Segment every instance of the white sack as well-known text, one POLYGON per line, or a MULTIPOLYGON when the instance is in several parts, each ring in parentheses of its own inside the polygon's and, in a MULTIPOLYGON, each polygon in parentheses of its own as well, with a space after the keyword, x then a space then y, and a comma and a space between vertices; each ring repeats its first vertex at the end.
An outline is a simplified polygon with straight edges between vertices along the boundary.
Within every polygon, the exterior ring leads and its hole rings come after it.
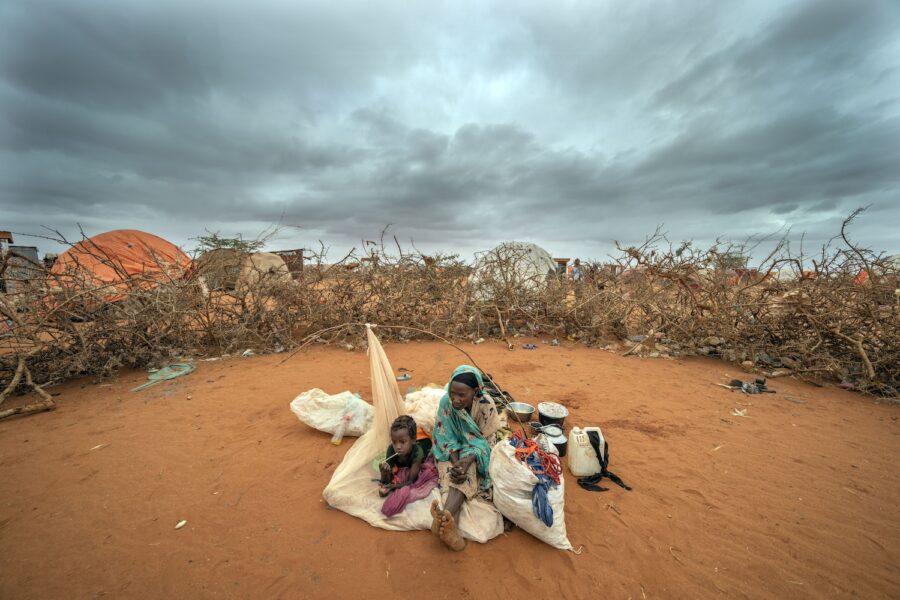
MULTIPOLYGON (((360 436, 371 428, 374 416, 374 408, 358 396, 347 391, 331 395, 317 388, 299 394, 290 404, 290 409, 302 422, 320 431, 333 434, 343 415, 351 411, 354 415, 345 434, 349 436, 360 436)), ((408 414, 413 417, 417 424, 430 433, 434 426, 435 418, 440 399, 444 392, 443 388, 429 386, 406 395, 402 414, 408 414)))
POLYGON ((560 483, 557 487, 548 489, 548 500, 553 509, 553 525, 549 527, 533 514, 532 491, 538 479, 531 471, 515 457, 515 448, 507 442, 499 442, 493 448, 488 469, 493 482, 493 499, 495 505, 503 515, 522 529, 549 545, 564 550, 571 550, 572 546, 567 537, 564 508, 564 478, 560 475, 560 483))
POLYGON ((353 414, 345 434, 349 436, 360 436, 370 429, 374 416, 374 410, 372 406, 354 394, 348 391, 333 395, 329 395, 320 389, 315 388, 298 395, 290 404, 290 409, 302 422, 320 431, 328 433, 334 433, 343 416, 349 413, 353 414))
POLYGON ((406 395, 404 408, 405 412, 415 420, 417 425, 429 433, 433 431, 438 407, 441 398, 444 393, 444 388, 428 386, 406 395))
MULTIPOLYGON (((393 371, 381 345, 371 328, 367 332, 374 415, 372 428, 355 441, 338 466, 323 493, 323 497, 329 505, 364 520, 375 527, 391 530, 416 530, 431 529, 430 503, 440 496, 436 488, 430 496, 407 506, 401 513, 390 518, 384 516, 381 509, 384 499, 378 496, 378 486, 371 480, 378 476, 371 465, 375 457, 384 452, 390 442, 389 428, 394 419, 405 411, 405 404, 402 400, 393 371)), ((484 502, 466 502, 461 512, 459 528, 464 537, 483 543, 503 532, 502 517, 492 504, 484 502)))

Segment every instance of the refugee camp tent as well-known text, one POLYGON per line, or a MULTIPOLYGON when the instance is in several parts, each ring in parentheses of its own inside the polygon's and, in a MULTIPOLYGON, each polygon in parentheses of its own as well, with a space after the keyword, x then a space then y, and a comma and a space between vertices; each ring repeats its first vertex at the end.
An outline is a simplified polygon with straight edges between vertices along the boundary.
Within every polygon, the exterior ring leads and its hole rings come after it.
POLYGON ((125 291, 135 286, 145 289, 153 288, 163 282, 182 278, 192 267, 192 261, 183 251, 170 242, 152 234, 136 230, 115 230, 97 235, 77 243, 60 255, 51 270, 53 277, 50 283, 51 287, 77 290, 100 287, 102 296, 109 302, 123 298, 125 291))
POLYGON ((900 275, 900 255, 887 255, 870 265, 871 273, 867 270, 861 270, 854 279, 855 283, 861 285, 868 283, 872 274, 880 278, 889 277, 896 281, 900 275))
POLYGON ((261 281, 273 284, 291 283, 293 279, 284 259, 276 254, 264 252, 247 253, 232 249, 223 248, 209 251, 200 256, 196 262, 198 272, 204 279, 209 289, 230 291, 250 286, 261 281))
POLYGON ((491 290, 509 287, 538 291, 556 276, 557 265, 549 253, 538 245, 532 243, 511 241, 503 243, 477 257, 469 284, 474 287, 476 296, 483 299, 491 295, 491 290))

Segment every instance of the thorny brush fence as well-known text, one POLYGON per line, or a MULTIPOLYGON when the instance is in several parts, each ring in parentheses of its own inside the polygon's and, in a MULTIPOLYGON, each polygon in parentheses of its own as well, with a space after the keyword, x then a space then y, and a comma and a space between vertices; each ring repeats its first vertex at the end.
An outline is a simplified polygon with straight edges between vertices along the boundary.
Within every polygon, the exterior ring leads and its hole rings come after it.
MULTIPOLYGON (((562 337, 595 346, 640 335, 647 338, 631 351, 657 352, 666 355, 707 354, 733 361, 751 361, 764 372, 780 366, 804 378, 835 381, 878 396, 896 398, 900 384, 900 311, 896 294, 900 279, 896 264, 850 242, 845 230, 857 213, 853 213, 835 239, 814 256, 793 253, 783 241, 753 270, 728 267, 726 259, 750 251, 746 246, 697 249, 690 242, 672 246, 658 231, 639 247, 621 248, 612 263, 585 265, 581 282, 521 273, 521 251, 512 246, 481 257, 479 277, 471 277, 473 268, 454 255, 427 255, 383 242, 364 244, 365 253, 353 252, 329 265, 324 247, 292 282, 264 269, 229 290, 210 290, 197 269, 178 277, 125 277, 115 284, 99 285, 75 271, 61 278, 36 263, 22 293, 0 295, 0 403, 12 392, 54 384, 82 375, 108 376, 125 367, 159 366, 177 357, 230 354, 249 348, 264 352, 291 348, 318 331, 346 323, 373 323, 421 328, 451 339, 509 338, 519 335, 562 337), (119 300, 109 301, 111 287, 119 300)), ((364 344, 360 329, 343 329, 319 336, 319 343, 364 344)), ((384 329, 383 338, 403 341, 423 337, 410 329, 384 329)), ((0 265, 0 277, 8 267, 6 259, 0 265)), ((118 270, 114 257, 103 257, 118 270)))

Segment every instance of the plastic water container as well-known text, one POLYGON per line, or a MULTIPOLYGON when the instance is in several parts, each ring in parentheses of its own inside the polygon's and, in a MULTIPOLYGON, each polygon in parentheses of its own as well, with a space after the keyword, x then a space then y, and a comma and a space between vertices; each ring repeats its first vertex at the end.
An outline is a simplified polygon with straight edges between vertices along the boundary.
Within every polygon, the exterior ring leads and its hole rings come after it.
POLYGON ((342 416, 340 421, 332 437, 331 442, 334 445, 340 445, 349 425, 353 415, 351 412, 342 416))
POLYGON ((571 473, 577 477, 584 477, 596 474, 600 471, 600 463, 588 437, 587 432, 593 431, 598 434, 600 451, 603 452, 604 444, 603 435, 599 427, 587 427, 583 428, 573 427, 569 433, 568 452, 568 466, 571 473))

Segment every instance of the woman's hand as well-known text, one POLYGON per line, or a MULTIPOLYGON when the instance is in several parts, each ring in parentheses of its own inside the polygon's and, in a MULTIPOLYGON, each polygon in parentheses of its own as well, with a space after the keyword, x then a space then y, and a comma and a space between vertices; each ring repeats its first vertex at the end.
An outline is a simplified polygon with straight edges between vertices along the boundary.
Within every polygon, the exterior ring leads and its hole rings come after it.
POLYGON ((474 460, 473 456, 470 455, 463 458, 459 459, 449 471, 450 478, 453 483, 462 484, 468 481, 467 471, 474 460))
POLYGON ((461 473, 451 470, 450 473, 450 478, 453 483, 461 485, 468 481, 468 477, 465 473, 461 473))

